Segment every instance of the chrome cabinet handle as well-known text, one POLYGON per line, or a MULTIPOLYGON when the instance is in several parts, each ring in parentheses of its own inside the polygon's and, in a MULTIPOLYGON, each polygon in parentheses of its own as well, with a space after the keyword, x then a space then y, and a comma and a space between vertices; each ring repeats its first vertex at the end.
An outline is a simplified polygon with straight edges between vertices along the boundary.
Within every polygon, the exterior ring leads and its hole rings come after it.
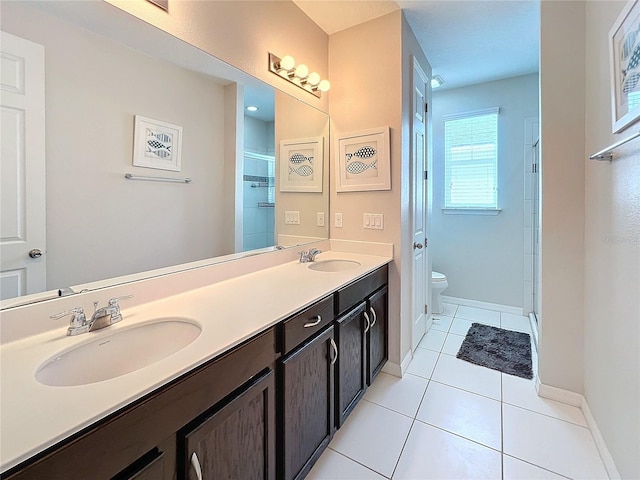
POLYGON ((202 471, 196 452, 193 452, 192 456, 191 457, 191 464, 196 474, 197 478, 197 480, 203 480, 202 471))
POLYGON ((317 315, 315 318, 315 321, 309 322, 304 324, 304 328, 310 328, 315 326, 319 324, 322 320, 322 319, 321 315, 317 315))
POLYGON ((364 332, 366 334, 369 330, 372 325, 371 324, 369 316, 366 311, 363 312, 364 318, 365 316, 366 324, 364 332))
POLYGON ((377 316, 375 311, 373 307, 371 305, 370 308, 370 312, 372 313, 373 319, 373 320, 370 326, 372 328, 374 327, 377 321, 377 316))
POLYGON ((335 355, 331 361, 331 366, 332 366, 336 363, 338 356, 338 349, 336 344, 333 338, 330 338, 330 342, 335 355))

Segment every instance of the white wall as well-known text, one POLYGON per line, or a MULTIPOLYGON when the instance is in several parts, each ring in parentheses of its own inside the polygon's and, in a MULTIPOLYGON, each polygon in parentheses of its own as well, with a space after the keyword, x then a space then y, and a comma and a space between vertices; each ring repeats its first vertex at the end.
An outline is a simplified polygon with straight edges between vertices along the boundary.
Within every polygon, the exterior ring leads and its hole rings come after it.
POLYGON ((46 79, 47 285, 51 289, 227 254, 215 228, 223 219, 222 177, 224 95, 222 86, 209 77, 182 69, 121 46, 36 10, 28 12, 8 4, 3 6, 3 29, 45 45, 46 79), (132 166, 134 118, 137 114, 183 126, 182 171, 178 173, 132 166), (124 178, 125 171, 141 175, 180 176, 194 178, 192 185, 131 181, 124 178))
MULTIPOLYGON (((616 159, 611 163, 586 160, 585 209, 585 270, 584 351, 585 396, 622 478, 632 479, 640 477, 640 141, 636 140, 615 151, 616 159)), ((638 124, 617 136, 611 133, 609 83, 608 32, 626 2, 587 2, 586 11, 586 154, 596 152, 638 130, 638 124)))
POLYGON ((433 94, 433 130, 434 150, 432 171, 433 199, 430 242, 434 270, 447 275, 449 287, 444 293, 450 296, 523 308, 523 288, 524 164, 524 121, 525 117, 538 117, 538 75, 534 74, 443 91, 435 90, 433 94), (499 147, 498 152, 498 192, 500 214, 496 216, 478 215, 445 215, 442 211, 444 204, 444 115, 482 109, 490 107, 500 107, 498 126, 499 147))

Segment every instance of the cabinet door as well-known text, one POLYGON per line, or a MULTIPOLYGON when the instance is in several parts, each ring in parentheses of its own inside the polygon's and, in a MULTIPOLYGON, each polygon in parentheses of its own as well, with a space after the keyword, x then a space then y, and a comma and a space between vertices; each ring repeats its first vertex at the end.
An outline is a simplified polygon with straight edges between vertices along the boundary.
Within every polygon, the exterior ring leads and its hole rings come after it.
POLYGON ((287 480, 304 478, 333 436, 334 430, 334 364, 336 360, 336 349, 334 339, 334 327, 332 326, 278 362, 279 368, 279 390, 281 397, 278 402, 279 410, 279 469, 279 477, 287 480))
POLYGON ((366 329, 368 325, 363 315, 367 303, 363 302, 336 321, 336 341, 339 353, 336 365, 336 427, 340 427, 353 408, 364 394, 366 387, 367 356, 366 351, 366 329))
POLYGON ((370 296, 367 303, 371 325, 368 334, 368 340, 369 346, 368 351, 367 374, 367 384, 370 385, 388 359, 388 315, 387 304, 388 290, 385 286, 370 296))
POLYGON ((214 413, 184 435, 182 452, 183 478, 191 480, 240 479, 275 479, 275 380, 273 371, 269 370, 250 383, 248 387, 242 391, 214 413))

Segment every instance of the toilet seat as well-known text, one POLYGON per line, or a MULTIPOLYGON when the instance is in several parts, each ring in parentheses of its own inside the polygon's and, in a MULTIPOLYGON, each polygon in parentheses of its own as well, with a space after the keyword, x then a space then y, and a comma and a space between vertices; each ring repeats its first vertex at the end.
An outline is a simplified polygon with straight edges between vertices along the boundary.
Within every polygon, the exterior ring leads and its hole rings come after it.
POLYGON ((447 280, 446 276, 445 275, 435 271, 432 271, 432 281, 435 282, 443 282, 447 280))

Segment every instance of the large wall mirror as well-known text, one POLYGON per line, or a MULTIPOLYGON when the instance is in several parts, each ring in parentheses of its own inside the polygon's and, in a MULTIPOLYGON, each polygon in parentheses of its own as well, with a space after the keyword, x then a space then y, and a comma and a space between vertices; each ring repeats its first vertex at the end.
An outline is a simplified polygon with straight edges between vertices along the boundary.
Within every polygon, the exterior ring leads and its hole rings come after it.
POLYGON ((23 72, 31 73, 16 53, 6 51, 10 42, 2 41, 2 308, 67 292, 109 285, 252 254, 328 238, 328 227, 320 219, 328 214, 329 182, 329 115, 273 88, 194 47, 104 2, 2 2, 1 30, 20 41, 43 45, 44 59, 43 79, 44 109, 34 115, 43 123, 24 121, 34 117, 33 109, 25 114, 10 101, 23 72), (33 241, 28 235, 37 230, 29 222, 39 222, 46 235, 33 241), (42 148, 44 163, 28 163, 37 146, 42 148), (134 155, 147 158, 154 167, 134 165, 134 155), (32 211, 38 196, 45 197, 47 205, 32 211), (127 172, 135 177, 155 177, 159 180, 125 179, 127 172), (30 185, 35 168, 42 181, 30 185), (38 248, 43 254, 31 259, 29 252, 38 248), (246 106, 257 106, 257 112, 247 112, 246 106), (179 152, 179 169, 174 163, 179 152))

